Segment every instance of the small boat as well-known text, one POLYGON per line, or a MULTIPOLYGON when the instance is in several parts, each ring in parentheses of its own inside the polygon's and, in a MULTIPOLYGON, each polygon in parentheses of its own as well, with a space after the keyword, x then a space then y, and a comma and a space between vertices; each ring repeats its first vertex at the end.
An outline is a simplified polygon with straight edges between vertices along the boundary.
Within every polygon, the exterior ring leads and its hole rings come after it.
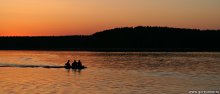
POLYGON ((65 69, 84 69, 88 67, 85 66, 80 66, 76 67, 68 66, 64 66, 65 69))

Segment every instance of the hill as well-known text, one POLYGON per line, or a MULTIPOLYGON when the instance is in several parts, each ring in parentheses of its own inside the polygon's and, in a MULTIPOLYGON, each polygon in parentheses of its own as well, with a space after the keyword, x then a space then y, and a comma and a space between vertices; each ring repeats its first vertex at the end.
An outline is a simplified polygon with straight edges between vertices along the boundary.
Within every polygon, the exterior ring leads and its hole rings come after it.
POLYGON ((140 26, 136 27, 128 27, 118 28, 107 30, 90 35, 86 36, 59 36, 37 37, 0 37, 0 45, 1 43, 0 49, 3 50, 76 50, 99 51, 220 51, 220 47, 218 44, 218 40, 220 40, 220 30, 210 30, 188 29, 181 28, 159 27, 149 27, 140 26))

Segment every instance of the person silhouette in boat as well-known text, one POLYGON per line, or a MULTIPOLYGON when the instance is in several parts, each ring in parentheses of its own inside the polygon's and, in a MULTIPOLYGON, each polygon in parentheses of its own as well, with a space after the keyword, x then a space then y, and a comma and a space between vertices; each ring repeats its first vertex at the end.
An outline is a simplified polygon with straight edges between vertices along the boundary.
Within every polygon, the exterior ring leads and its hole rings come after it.
POLYGON ((75 59, 74 62, 72 64, 72 69, 77 69, 78 64, 75 59))
POLYGON ((65 65, 65 68, 70 68, 71 67, 70 62, 70 61, 69 59, 65 65))
POLYGON ((80 68, 82 67, 82 64, 80 60, 79 59, 77 67, 80 68))

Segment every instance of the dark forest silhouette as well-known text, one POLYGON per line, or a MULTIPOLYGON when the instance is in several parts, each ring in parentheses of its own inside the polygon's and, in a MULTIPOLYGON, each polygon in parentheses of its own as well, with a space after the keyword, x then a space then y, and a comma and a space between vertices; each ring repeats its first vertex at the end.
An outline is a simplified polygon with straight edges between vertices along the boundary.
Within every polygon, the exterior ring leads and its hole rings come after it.
POLYGON ((0 49, 3 50, 65 50, 98 51, 220 51, 219 41, 220 39, 220 30, 210 30, 188 29, 181 28, 159 27, 149 27, 140 26, 136 27, 130 27, 118 28, 107 30, 90 35, 84 36, 77 35, 73 36, 49 36, 27 37, 0 37, 0 49))

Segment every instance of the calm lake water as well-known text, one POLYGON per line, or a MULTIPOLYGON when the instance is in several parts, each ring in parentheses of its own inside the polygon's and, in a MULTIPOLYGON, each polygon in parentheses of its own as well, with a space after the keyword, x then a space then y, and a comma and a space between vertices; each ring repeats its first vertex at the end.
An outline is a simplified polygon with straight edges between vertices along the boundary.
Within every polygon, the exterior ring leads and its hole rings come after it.
POLYGON ((74 94, 187 94, 191 90, 213 90, 220 91, 220 53, 202 52, 198 52, 194 53, 190 52, 183 53, 175 52, 114 52, 88 52, 54 51, 0 51, 0 66, 12 66, 10 67, 0 67, 0 94, 74 94), (80 59, 88 68, 80 71, 78 70, 70 70, 59 68, 41 68, 21 67, 26 65, 41 66, 62 66, 69 58, 71 61, 80 59))

